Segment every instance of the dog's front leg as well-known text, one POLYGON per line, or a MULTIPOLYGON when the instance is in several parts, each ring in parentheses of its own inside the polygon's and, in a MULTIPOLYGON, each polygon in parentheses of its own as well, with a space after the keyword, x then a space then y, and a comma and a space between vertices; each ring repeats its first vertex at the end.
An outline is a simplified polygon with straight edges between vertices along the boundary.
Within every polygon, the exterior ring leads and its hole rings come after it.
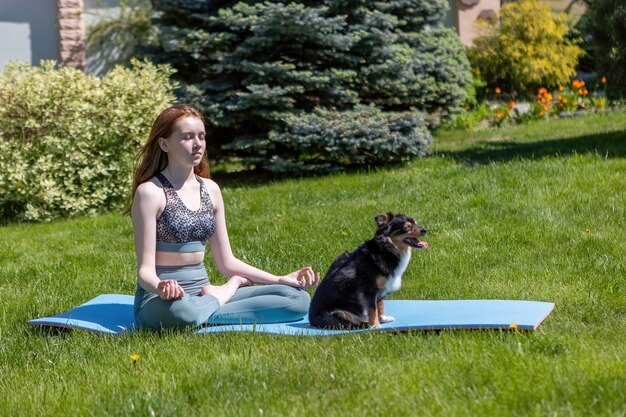
POLYGON ((373 328, 377 328, 380 327, 380 323, 376 305, 372 306, 374 307, 368 307, 368 317, 369 327, 373 328))
POLYGON ((389 316, 385 315, 384 308, 384 300, 380 299, 377 304, 377 316, 378 314, 379 323, 388 323, 393 321, 396 319, 392 316, 389 316))

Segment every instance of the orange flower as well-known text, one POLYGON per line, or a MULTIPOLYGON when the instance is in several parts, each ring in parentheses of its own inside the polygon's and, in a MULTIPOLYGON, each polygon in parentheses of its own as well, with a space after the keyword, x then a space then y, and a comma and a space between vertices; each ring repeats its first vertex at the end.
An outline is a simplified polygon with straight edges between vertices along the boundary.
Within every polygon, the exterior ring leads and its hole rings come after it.
POLYGON ((513 109, 517 104, 515 101, 510 101, 508 105, 509 110, 513 109))
POLYGON ((602 84, 606 84, 606 77, 604 76, 601 77, 601 82, 602 84))
POLYGON ((501 91, 500 87, 496 87, 495 89, 495 93, 498 94, 502 93, 501 92, 501 91))
POLYGON ((561 85, 559 85, 559 91, 564 91, 565 87, 561 85))
POLYGON ((496 117, 499 119, 504 119, 506 115, 506 113, 500 110, 496 112, 496 117))
POLYGON ((542 87, 538 90, 538 94, 541 95, 543 95, 547 93, 547 89, 543 87, 542 87))

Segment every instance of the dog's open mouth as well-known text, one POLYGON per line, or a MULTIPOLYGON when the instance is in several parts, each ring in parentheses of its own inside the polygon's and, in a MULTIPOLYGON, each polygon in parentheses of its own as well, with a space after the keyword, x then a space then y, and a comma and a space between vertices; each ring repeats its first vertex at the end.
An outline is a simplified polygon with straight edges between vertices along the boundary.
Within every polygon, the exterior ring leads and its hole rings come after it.
POLYGON ((427 242, 421 241, 415 238, 408 237, 402 240, 410 246, 416 248, 425 248, 429 247, 427 242))

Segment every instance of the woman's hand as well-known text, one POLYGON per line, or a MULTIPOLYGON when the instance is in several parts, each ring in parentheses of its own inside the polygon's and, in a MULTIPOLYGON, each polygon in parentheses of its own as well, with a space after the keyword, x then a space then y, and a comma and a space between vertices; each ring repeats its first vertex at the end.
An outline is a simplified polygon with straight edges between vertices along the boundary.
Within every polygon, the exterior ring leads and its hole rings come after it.
POLYGON ((293 272, 287 275, 280 277, 280 283, 292 286, 292 287, 301 288, 313 287, 317 285, 320 279, 320 272, 315 273, 311 267, 306 267, 299 270, 293 272))
POLYGON ((164 300, 169 300, 178 299, 183 297, 185 293, 183 288, 174 280, 164 280, 160 281, 157 287, 157 291, 160 298, 164 300))

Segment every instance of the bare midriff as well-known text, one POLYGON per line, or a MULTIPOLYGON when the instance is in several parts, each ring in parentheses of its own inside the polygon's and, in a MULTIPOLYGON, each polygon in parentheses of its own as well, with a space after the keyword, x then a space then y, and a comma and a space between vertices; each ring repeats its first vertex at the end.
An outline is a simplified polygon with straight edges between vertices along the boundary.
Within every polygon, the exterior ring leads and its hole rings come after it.
POLYGON ((156 266, 170 266, 193 265, 198 264, 203 262, 204 258, 204 251, 196 252, 178 253, 174 252, 170 252, 156 251, 155 262, 156 266))

